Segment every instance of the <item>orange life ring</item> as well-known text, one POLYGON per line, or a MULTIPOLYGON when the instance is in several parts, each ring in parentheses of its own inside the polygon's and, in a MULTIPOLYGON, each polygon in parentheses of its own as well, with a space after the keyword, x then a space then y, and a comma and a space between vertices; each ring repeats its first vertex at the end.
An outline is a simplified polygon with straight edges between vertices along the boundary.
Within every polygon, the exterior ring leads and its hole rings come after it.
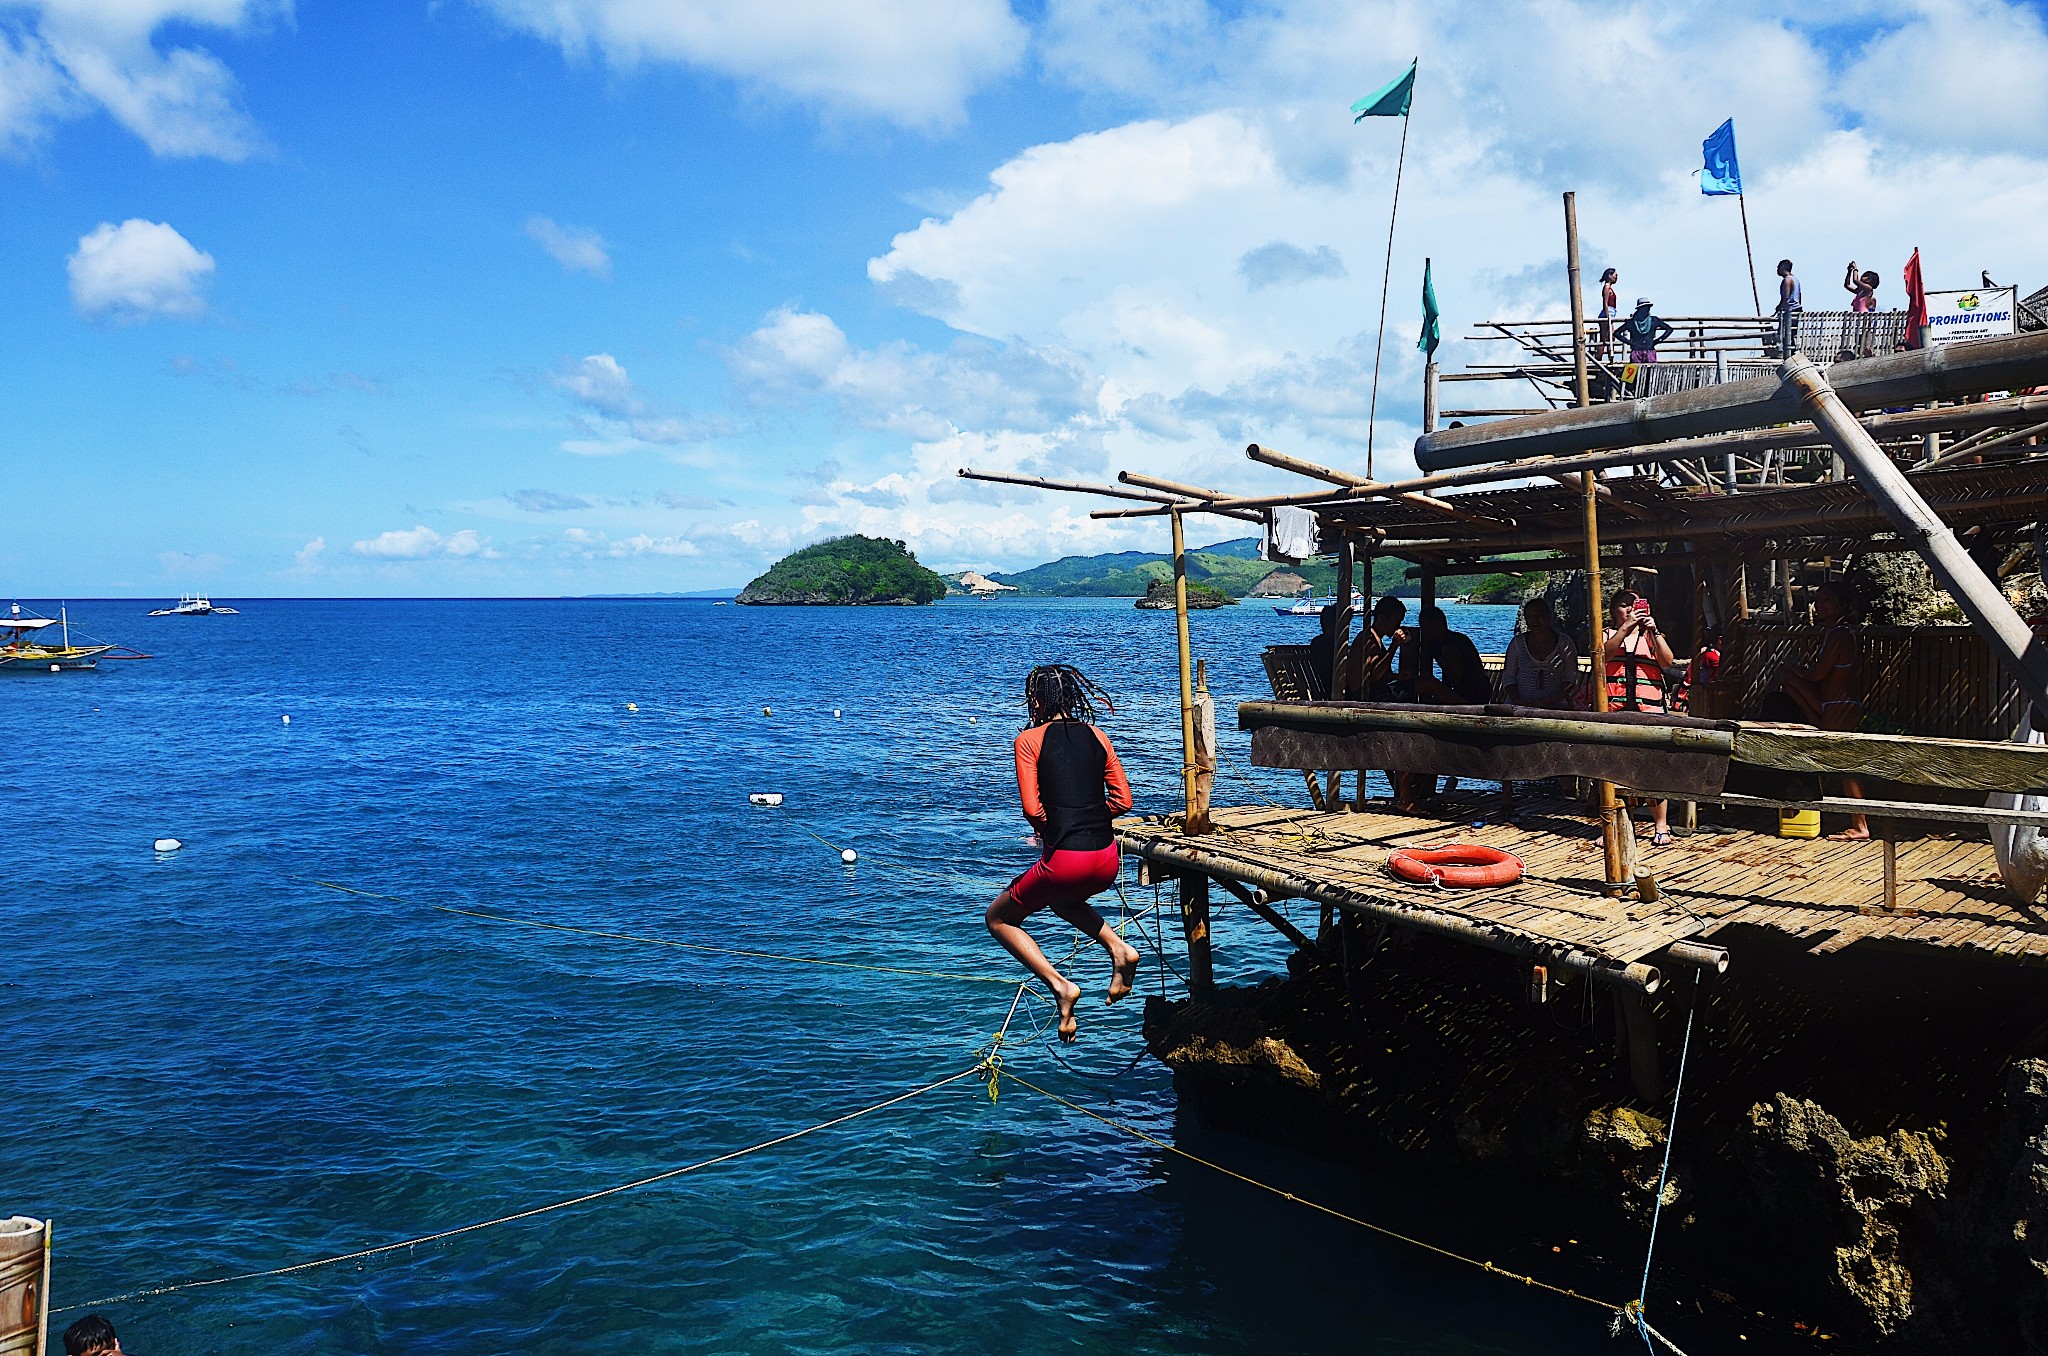
POLYGON ((1391 852, 1385 864, 1389 874, 1412 883, 1461 888, 1495 887, 1513 884, 1522 877, 1524 866, 1519 858, 1503 850, 1479 845, 1452 845, 1447 847, 1403 849, 1391 852))

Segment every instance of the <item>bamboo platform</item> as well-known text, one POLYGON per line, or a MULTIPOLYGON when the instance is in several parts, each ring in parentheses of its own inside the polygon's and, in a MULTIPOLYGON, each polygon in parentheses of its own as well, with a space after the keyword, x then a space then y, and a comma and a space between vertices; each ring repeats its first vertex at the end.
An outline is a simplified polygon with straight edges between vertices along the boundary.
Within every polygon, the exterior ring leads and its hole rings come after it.
POLYGON ((1748 830, 1693 834, 1663 848, 1639 847, 1640 866, 1654 873, 1660 897, 1654 904, 1602 892, 1603 859, 1597 824, 1576 800, 1522 800, 1520 824, 1469 824, 1498 801, 1490 795, 1473 801, 1461 819, 1455 796, 1435 817, 1402 813, 1379 801, 1356 813, 1241 806, 1211 810, 1215 832, 1192 838, 1169 823, 1127 819, 1116 824, 1125 851, 1154 863, 1156 875, 1182 870, 1270 888, 1276 875, 1311 885, 1296 896, 1442 931, 1461 931, 1485 945, 1534 957, 1591 959, 1570 969, 1654 989, 1653 957, 1676 941, 1701 941, 1734 926, 1754 927, 1800 940, 1822 956, 1856 943, 1970 954, 2011 963, 2048 964, 2048 907, 2021 904, 2002 886, 1988 842, 1926 836, 1896 843, 1896 909, 1884 909, 1882 844, 1787 838, 1748 830), (1526 864, 1523 880, 1514 886, 1481 890, 1441 890, 1396 880, 1382 868, 1389 850, 1454 842, 1482 844, 1512 852, 1526 864))

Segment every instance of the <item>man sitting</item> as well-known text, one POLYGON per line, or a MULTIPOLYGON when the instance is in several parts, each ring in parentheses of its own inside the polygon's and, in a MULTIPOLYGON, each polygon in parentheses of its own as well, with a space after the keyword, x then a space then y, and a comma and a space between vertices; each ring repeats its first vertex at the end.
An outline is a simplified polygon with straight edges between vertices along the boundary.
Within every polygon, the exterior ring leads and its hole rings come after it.
POLYGON ((1482 705, 1491 700, 1491 679, 1487 674, 1475 643, 1467 636, 1449 629, 1447 617, 1441 608, 1432 605, 1421 609, 1419 640, 1412 645, 1415 661, 1412 667, 1404 666, 1413 683, 1417 702, 1448 705, 1482 705))

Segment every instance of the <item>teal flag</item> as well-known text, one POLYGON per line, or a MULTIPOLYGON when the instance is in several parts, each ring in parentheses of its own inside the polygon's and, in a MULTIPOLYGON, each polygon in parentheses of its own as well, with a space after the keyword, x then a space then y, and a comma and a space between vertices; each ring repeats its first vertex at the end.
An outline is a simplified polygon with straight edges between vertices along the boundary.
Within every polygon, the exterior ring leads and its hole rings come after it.
POLYGON ((1440 312, 1433 286, 1430 261, 1426 259, 1422 292, 1423 320, 1418 349, 1425 352, 1426 360, 1432 361, 1441 340, 1440 312))
POLYGON ((1354 103, 1350 109, 1355 115, 1354 122, 1377 116, 1408 116, 1419 59, 1401 75, 1385 86, 1354 103))

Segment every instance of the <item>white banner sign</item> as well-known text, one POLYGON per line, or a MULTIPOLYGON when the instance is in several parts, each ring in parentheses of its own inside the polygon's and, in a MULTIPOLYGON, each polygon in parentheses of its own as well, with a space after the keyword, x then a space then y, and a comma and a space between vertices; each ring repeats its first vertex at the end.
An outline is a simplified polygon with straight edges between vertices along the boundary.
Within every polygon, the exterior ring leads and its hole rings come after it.
POLYGON ((1930 345, 1959 341, 2011 336, 2016 333, 2016 288, 1991 289, 1985 288, 1959 291, 1930 291, 1925 294, 1928 310, 1926 342, 1930 345))

